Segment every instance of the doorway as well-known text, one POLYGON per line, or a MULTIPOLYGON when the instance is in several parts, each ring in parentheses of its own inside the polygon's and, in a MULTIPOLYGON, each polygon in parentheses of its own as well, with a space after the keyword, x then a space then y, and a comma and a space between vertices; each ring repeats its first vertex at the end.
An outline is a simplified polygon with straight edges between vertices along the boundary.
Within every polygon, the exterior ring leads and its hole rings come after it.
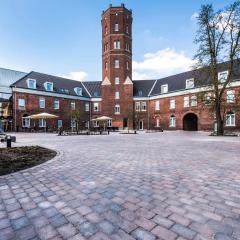
POLYGON ((192 113, 189 113, 185 115, 183 119, 183 130, 188 131, 198 131, 198 118, 196 114, 192 113))
POLYGON ((139 120, 139 130, 144 130, 144 121, 143 120, 139 120))

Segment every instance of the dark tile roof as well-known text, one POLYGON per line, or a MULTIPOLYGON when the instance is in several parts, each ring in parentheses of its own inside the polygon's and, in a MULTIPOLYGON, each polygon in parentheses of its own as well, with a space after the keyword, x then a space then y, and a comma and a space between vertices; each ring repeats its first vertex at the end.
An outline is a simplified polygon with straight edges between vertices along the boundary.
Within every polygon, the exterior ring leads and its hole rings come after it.
POLYGON ((74 90, 75 87, 79 87, 82 88, 82 96, 85 97, 89 97, 89 95, 85 89, 80 81, 77 81, 64 78, 45 74, 37 72, 31 72, 10 86, 15 86, 21 88, 28 88, 26 80, 30 78, 36 80, 37 90, 44 91, 46 91, 44 87, 44 83, 47 82, 53 82, 53 92, 56 93, 65 94, 69 95, 78 96, 77 95, 74 90))
POLYGON ((156 81, 157 80, 134 80, 133 83, 133 96, 136 97, 148 97, 149 94, 153 86, 156 81))
POLYGON ((15 82, 26 75, 27 75, 27 73, 13 70, 10 69, 0 68, 0 86, 4 86, 8 87, 15 82))
POLYGON ((101 83, 103 82, 99 81, 84 81, 82 82, 84 86, 85 86, 89 93, 90 93, 91 97, 101 97, 101 83))

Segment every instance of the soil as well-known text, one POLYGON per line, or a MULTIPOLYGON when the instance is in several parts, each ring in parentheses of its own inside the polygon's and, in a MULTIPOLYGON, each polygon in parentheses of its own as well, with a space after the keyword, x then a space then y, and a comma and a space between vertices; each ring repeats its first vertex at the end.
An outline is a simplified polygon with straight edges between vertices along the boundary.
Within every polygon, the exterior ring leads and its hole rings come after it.
POLYGON ((0 148, 0 176, 3 175, 15 172, 35 166, 45 162, 51 159, 56 156, 56 152, 52 150, 37 146, 31 146, 27 147, 23 147, 5 148, 0 148))

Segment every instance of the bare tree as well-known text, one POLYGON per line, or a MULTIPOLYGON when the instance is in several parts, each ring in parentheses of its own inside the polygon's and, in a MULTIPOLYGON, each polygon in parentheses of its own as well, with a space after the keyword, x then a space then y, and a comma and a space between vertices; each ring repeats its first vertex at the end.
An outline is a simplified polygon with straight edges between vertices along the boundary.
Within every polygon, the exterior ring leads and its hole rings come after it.
POLYGON ((70 115, 71 119, 71 123, 74 122, 75 122, 76 126, 76 130, 78 133, 79 129, 79 125, 81 124, 81 120, 83 123, 84 119, 84 116, 85 118, 84 112, 78 109, 74 109, 76 110, 71 110, 70 115))
POLYGON ((209 81, 208 90, 212 93, 209 99, 212 104, 216 119, 217 127, 217 135, 223 135, 224 133, 224 96, 226 88, 230 86, 233 80, 233 76, 236 63, 239 63, 240 49, 240 1, 235 1, 234 3, 221 10, 215 12, 212 5, 203 5, 197 18, 199 29, 196 36, 195 43, 198 44, 198 51, 194 58, 197 60, 197 67, 203 67, 209 71, 209 81), (228 74, 224 79, 219 78, 218 73, 222 62, 226 62, 228 74))

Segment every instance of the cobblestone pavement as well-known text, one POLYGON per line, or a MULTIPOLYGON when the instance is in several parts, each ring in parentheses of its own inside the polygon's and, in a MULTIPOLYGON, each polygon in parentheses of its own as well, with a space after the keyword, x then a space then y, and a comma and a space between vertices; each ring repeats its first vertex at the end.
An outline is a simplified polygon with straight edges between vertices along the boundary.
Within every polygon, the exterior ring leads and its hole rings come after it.
POLYGON ((113 134, 109 136, 81 136, 61 137, 50 134, 17 134, 18 145, 34 145, 38 144, 63 152, 60 157, 37 167, 17 173, 0 177, 0 239, 54 239, 129 240, 133 239, 146 240, 163 239, 161 240, 188 239, 200 240, 211 239, 225 240, 232 239, 240 239, 240 138, 228 137, 209 137, 206 133, 174 132, 155 133, 132 135, 113 134))

